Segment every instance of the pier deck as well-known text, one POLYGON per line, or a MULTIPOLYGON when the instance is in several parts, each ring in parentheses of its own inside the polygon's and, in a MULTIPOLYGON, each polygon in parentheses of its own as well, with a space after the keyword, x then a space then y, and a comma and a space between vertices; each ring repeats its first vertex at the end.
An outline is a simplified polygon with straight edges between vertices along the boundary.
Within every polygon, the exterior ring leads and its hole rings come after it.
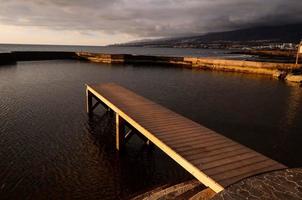
POLYGON ((123 146, 126 135, 124 126, 127 124, 135 129, 179 164, 201 182, 216 192, 220 192, 226 187, 240 180, 257 174, 285 168, 287 167, 265 156, 203 126, 168 109, 137 94, 116 84, 108 83, 110 84, 87 85, 86 89, 87 101, 87 113, 92 114, 94 108, 99 104, 103 105, 116 113, 116 147, 119 151, 123 146), (92 104, 92 97, 97 100, 96 106, 92 104))

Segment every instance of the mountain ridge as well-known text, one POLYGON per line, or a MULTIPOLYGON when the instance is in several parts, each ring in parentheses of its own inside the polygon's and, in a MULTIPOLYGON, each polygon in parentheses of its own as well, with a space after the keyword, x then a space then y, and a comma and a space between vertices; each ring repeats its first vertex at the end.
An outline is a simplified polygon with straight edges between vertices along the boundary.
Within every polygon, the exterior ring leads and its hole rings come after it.
POLYGON ((208 33, 198 36, 193 36, 174 38, 166 38, 150 40, 140 41, 135 41, 127 43, 113 45, 116 46, 136 46, 167 47, 204 47, 205 45, 218 44, 222 45, 224 44, 237 43, 249 45, 250 44, 273 43, 291 43, 298 44, 302 38, 302 23, 297 24, 293 24, 278 26, 265 26, 243 29, 221 32, 214 32, 208 33))

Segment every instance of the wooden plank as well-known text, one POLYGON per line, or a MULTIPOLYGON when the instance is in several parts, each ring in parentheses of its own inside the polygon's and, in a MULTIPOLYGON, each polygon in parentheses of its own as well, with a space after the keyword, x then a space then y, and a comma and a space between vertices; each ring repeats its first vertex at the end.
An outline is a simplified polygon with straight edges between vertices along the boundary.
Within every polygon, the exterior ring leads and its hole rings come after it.
POLYGON ((174 131, 181 132, 181 131, 185 133, 187 131, 196 130, 200 130, 200 128, 196 127, 186 126, 188 127, 178 126, 174 126, 170 125, 172 126, 161 127, 151 128, 150 130, 156 133, 157 132, 166 131, 164 130, 169 131, 174 131))
POLYGON ((222 173, 227 173, 228 171, 237 169, 241 167, 250 166, 251 166, 256 163, 265 161, 269 160, 267 158, 260 156, 256 157, 255 157, 252 159, 241 160, 241 162, 230 163, 228 164, 218 166, 204 170, 206 172, 210 174, 212 174, 212 176, 222 173))
POLYGON ((138 116, 136 116, 134 117, 138 120, 137 121, 144 125, 149 127, 150 128, 154 128, 154 126, 164 125, 164 123, 172 123, 172 125, 174 121, 178 119, 177 117, 169 116, 153 116, 153 120, 150 116, 150 118, 146 118, 138 116))
POLYGON ((260 174, 264 172, 268 172, 278 170, 284 169, 286 167, 282 165, 279 163, 276 164, 269 167, 267 167, 263 169, 256 170, 252 170, 245 174, 241 174, 230 178, 230 177, 225 179, 219 180, 219 184, 220 183, 226 187, 243 179, 243 178, 247 178, 251 176, 254 176, 260 174))
POLYGON ((222 149, 228 148, 236 146, 238 146, 238 144, 231 143, 227 142, 226 142, 222 144, 221 144, 218 146, 212 146, 204 148, 202 152, 200 149, 200 152, 194 152, 190 151, 184 152, 181 154, 183 155, 189 159, 189 160, 196 155, 199 155, 200 153, 204 154, 208 154, 212 152, 219 151, 221 152, 222 149))
POLYGON ((221 140, 225 140, 222 138, 218 136, 220 135, 210 134, 203 134, 192 136, 187 134, 183 134, 184 136, 175 137, 167 140, 168 143, 169 141, 169 144, 175 146, 180 147, 189 145, 193 147, 200 147, 200 143, 204 143, 221 140))
MULTIPOLYGON (((86 90, 90 92, 117 114, 117 133, 121 134, 121 128, 119 125, 123 120, 128 124, 135 129, 183 167, 201 182, 212 189, 216 192, 223 190, 223 188, 241 179, 254 174, 271 170, 285 168, 285 166, 231 140, 207 128, 166 108, 115 84, 104 84, 88 86, 86 90)), ((117 144, 121 144, 122 137, 117 137, 117 144)))
POLYGON ((193 163, 196 165, 197 165, 204 170, 207 169, 213 168, 214 167, 226 165, 231 163, 240 162, 240 164, 243 160, 255 158, 255 157, 260 156, 254 153, 256 152, 247 152, 234 156, 230 158, 222 158, 222 159, 209 162, 204 162, 200 160, 200 161, 193 163))
POLYGON ((252 171, 256 171, 258 170, 267 168, 275 165, 277 163, 270 161, 272 160, 264 160, 260 162, 256 162, 252 164, 238 167, 230 170, 226 170, 226 171, 211 175, 217 180, 223 180, 238 176, 239 176, 242 174, 250 173, 252 171))
POLYGON ((194 150, 198 151, 200 148, 204 149, 206 147, 201 147, 200 144, 201 143, 207 144, 211 145, 211 144, 215 145, 215 144, 223 142, 225 140, 222 138, 208 138, 210 139, 200 140, 192 140, 188 142, 183 142, 182 144, 180 139, 176 144, 175 142, 165 141, 168 145, 172 146, 178 151, 185 151, 194 150))
MULTIPOLYGON (((169 127, 173 126, 190 127, 196 127, 200 129, 204 129, 203 128, 195 124, 192 124, 185 121, 176 117, 170 116, 165 116, 165 118, 164 119, 152 120, 151 122, 151 119, 147 121, 146 119, 141 122, 143 124, 149 127, 150 128, 154 128, 158 126, 165 126, 169 127), (156 125, 155 122, 155 121, 157 121, 156 125)), ((207 129, 205 128, 204 128, 205 130, 207 129)))
POLYGON ((188 145, 187 148, 183 147, 179 148, 180 149, 176 148, 175 149, 176 151, 180 153, 191 152, 203 152, 204 150, 205 149, 209 147, 215 146, 219 148, 220 146, 226 144, 230 144, 231 146, 232 142, 224 140, 218 140, 220 141, 215 141, 208 143, 201 143, 199 147, 193 148, 188 145))
POLYGON ((195 127, 193 126, 199 127, 199 126, 194 124, 190 124, 186 121, 183 120, 176 116, 164 116, 164 120, 163 118, 156 119, 156 117, 162 117, 160 116, 156 116, 157 115, 153 116, 147 117, 138 121, 142 122, 141 123, 151 128, 162 125, 166 126, 171 125, 175 125, 190 126, 195 127))
MULTIPOLYGON (((229 147, 221 147, 223 148, 216 149, 206 152, 205 152, 201 155, 207 157, 212 157, 217 156, 222 154, 223 156, 226 152, 227 153, 235 151, 240 150, 242 149, 242 146, 240 145, 234 144, 236 145, 233 145, 229 147)), ((188 158, 190 162, 192 162, 196 160, 200 159, 201 154, 195 154, 188 157, 186 158, 188 158)), ((247 149, 245 148, 243 148, 243 149, 247 149)))
MULTIPOLYGON (((169 138, 167 137, 172 136, 173 138, 173 135, 179 134, 183 134, 196 133, 201 135, 205 135, 212 134, 212 132, 211 131, 203 130, 205 129, 195 128, 197 129, 193 129, 189 131, 184 132, 183 130, 162 130, 155 132, 156 136, 162 138, 169 138)), ((151 129, 150 129, 151 131, 153 130, 151 129)))
POLYGON ((187 143, 191 144, 197 142, 199 146, 200 142, 205 142, 205 140, 215 138, 219 136, 212 134, 201 134, 196 132, 192 132, 192 133, 181 134, 181 133, 173 135, 175 137, 157 137, 164 141, 168 141, 170 145, 182 145, 186 143, 187 143), (190 143, 191 141, 192 143, 190 143))

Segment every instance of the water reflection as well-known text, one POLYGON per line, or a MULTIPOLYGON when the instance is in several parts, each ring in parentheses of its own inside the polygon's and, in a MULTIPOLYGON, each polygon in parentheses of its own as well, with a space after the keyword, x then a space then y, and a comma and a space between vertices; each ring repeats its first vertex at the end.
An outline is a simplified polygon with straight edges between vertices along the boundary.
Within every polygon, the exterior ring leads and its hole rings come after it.
POLYGON ((298 84, 294 84, 286 83, 291 85, 290 86, 287 102, 286 100, 285 105, 284 114, 282 119, 279 123, 279 131, 275 138, 276 141, 274 142, 276 151, 276 157, 280 160, 286 158, 288 164, 289 162, 289 166, 299 166, 296 160, 296 155, 300 155, 302 152, 302 150, 298 150, 294 153, 297 153, 292 155, 288 148, 290 146, 294 143, 295 133, 297 131, 297 123, 300 123, 298 119, 299 119, 299 114, 301 114, 302 96, 302 89, 298 84))
POLYGON ((119 199, 140 191, 163 184, 182 181, 192 177, 157 148, 150 150, 136 135, 128 142, 124 154, 118 155, 115 150, 115 136, 114 119, 99 107, 94 117, 89 119, 85 112, 85 83, 94 83, 115 82, 178 113, 286 164, 295 167, 302 166, 301 153, 302 133, 302 110, 300 88, 291 88, 282 82, 263 77, 258 77, 233 73, 224 73, 149 65, 110 65, 71 61, 45 61, 41 62, 20 62, 14 67, 0 68, 0 198, 18 199, 18 194, 23 194, 24 199, 119 199))
POLYGON ((177 167, 182 173, 172 170, 168 172, 163 169, 165 169, 168 161, 168 165, 175 165, 175 163, 163 153, 159 150, 147 144, 139 137, 135 134, 140 134, 134 130, 135 133, 127 143, 125 149, 121 152, 117 152, 115 149, 115 117, 112 113, 101 111, 102 112, 97 111, 93 116, 87 118, 87 131, 92 135, 94 143, 98 146, 101 159, 109 161, 113 173, 112 180, 114 184, 114 191, 116 191, 116 197, 122 199, 127 198, 133 195, 133 192, 129 192, 129 186, 131 191, 140 191, 146 188, 154 187, 154 185, 159 185, 159 181, 164 177, 158 177, 164 174, 168 177, 165 177, 166 183, 172 184, 180 182, 180 180, 187 180, 193 178, 189 174, 179 167, 177 167), (170 177, 172 173, 176 173, 173 178, 170 177), (164 170, 159 174, 159 168, 164 170), (178 177, 183 173, 182 178, 178 177), (166 160, 165 163, 161 161, 166 160), (142 178, 144 180, 142 184, 142 178), (139 181, 141 184, 137 184, 139 181))
POLYGON ((289 93, 290 91, 288 98, 287 107, 285 115, 285 121, 280 125, 283 125, 288 128, 293 127, 294 123, 297 118, 297 115, 300 110, 298 109, 301 107, 302 97, 302 87, 297 86, 299 85, 294 85, 294 87, 291 87, 289 93))

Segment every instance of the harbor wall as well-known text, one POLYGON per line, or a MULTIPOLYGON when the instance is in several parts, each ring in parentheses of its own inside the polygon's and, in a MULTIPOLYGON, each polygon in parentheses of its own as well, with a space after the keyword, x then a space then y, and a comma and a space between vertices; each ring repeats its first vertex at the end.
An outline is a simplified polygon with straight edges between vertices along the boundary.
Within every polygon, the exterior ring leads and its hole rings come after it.
POLYGON ((128 54, 107 54, 85 53, 77 53, 78 56, 90 61, 94 62, 105 63, 143 63, 166 64, 180 65, 186 67, 206 69, 215 70, 228 71, 239 72, 252 73, 272 75, 277 71, 291 72, 292 70, 301 69, 302 65, 298 65, 286 63, 259 62, 252 61, 232 60, 216 58, 208 58, 186 57, 178 57, 156 56, 130 55, 128 54))
POLYGON ((187 62, 191 63, 192 67, 195 68, 201 68, 215 70, 228 71, 239 72, 250 73, 265 74, 272 75, 277 71, 291 72, 292 70, 301 69, 302 65, 291 64, 287 63, 283 63, 261 62, 250 61, 236 60, 230 60, 214 58, 199 58, 185 57, 183 62, 187 62))
POLYGON ((0 65, 12 64, 16 63, 16 59, 14 55, 11 53, 0 53, 0 65))
POLYGON ((27 52, 20 52, 0 53, 0 64, 16 63, 18 61, 50 60, 63 59, 69 59, 84 60, 99 63, 126 63, 133 64, 157 64, 177 66, 199 69, 223 71, 230 72, 251 73, 256 74, 269 75, 280 79, 291 80, 295 80, 295 82, 301 82, 302 70, 302 66, 300 63, 299 65, 287 63, 262 62, 238 60, 232 60, 217 58, 208 58, 186 57, 160 56, 137 55, 125 54, 105 54, 99 53, 77 52, 48 52, 31 51, 27 52), (289 79, 284 78, 288 75, 290 75, 289 79))
POLYGON ((48 51, 50 52, 40 51, 31 51, 21 52, 15 51, 17 52, 0 53, 0 65, 15 63, 18 61, 27 61, 44 60, 48 60, 67 59, 80 59, 75 52, 54 52, 48 51))
POLYGON ((16 58, 17 61, 26 61, 45 60, 49 60, 66 59, 77 59, 77 54, 74 52, 54 52, 48 51, 50 52, 40 51, 28 51, 26 52, 11 52, 16 58))
POLYGON ((77 55, 82 58, 92 62, 103 63, 146 63, 167 64, 183 64, 190 65, 190 63, 184 63, 184 58, 182 57, 178 57, 158 56, 138 55, 124 54, 110 54, 94 53, 82 52, 78 52, 77 55))

